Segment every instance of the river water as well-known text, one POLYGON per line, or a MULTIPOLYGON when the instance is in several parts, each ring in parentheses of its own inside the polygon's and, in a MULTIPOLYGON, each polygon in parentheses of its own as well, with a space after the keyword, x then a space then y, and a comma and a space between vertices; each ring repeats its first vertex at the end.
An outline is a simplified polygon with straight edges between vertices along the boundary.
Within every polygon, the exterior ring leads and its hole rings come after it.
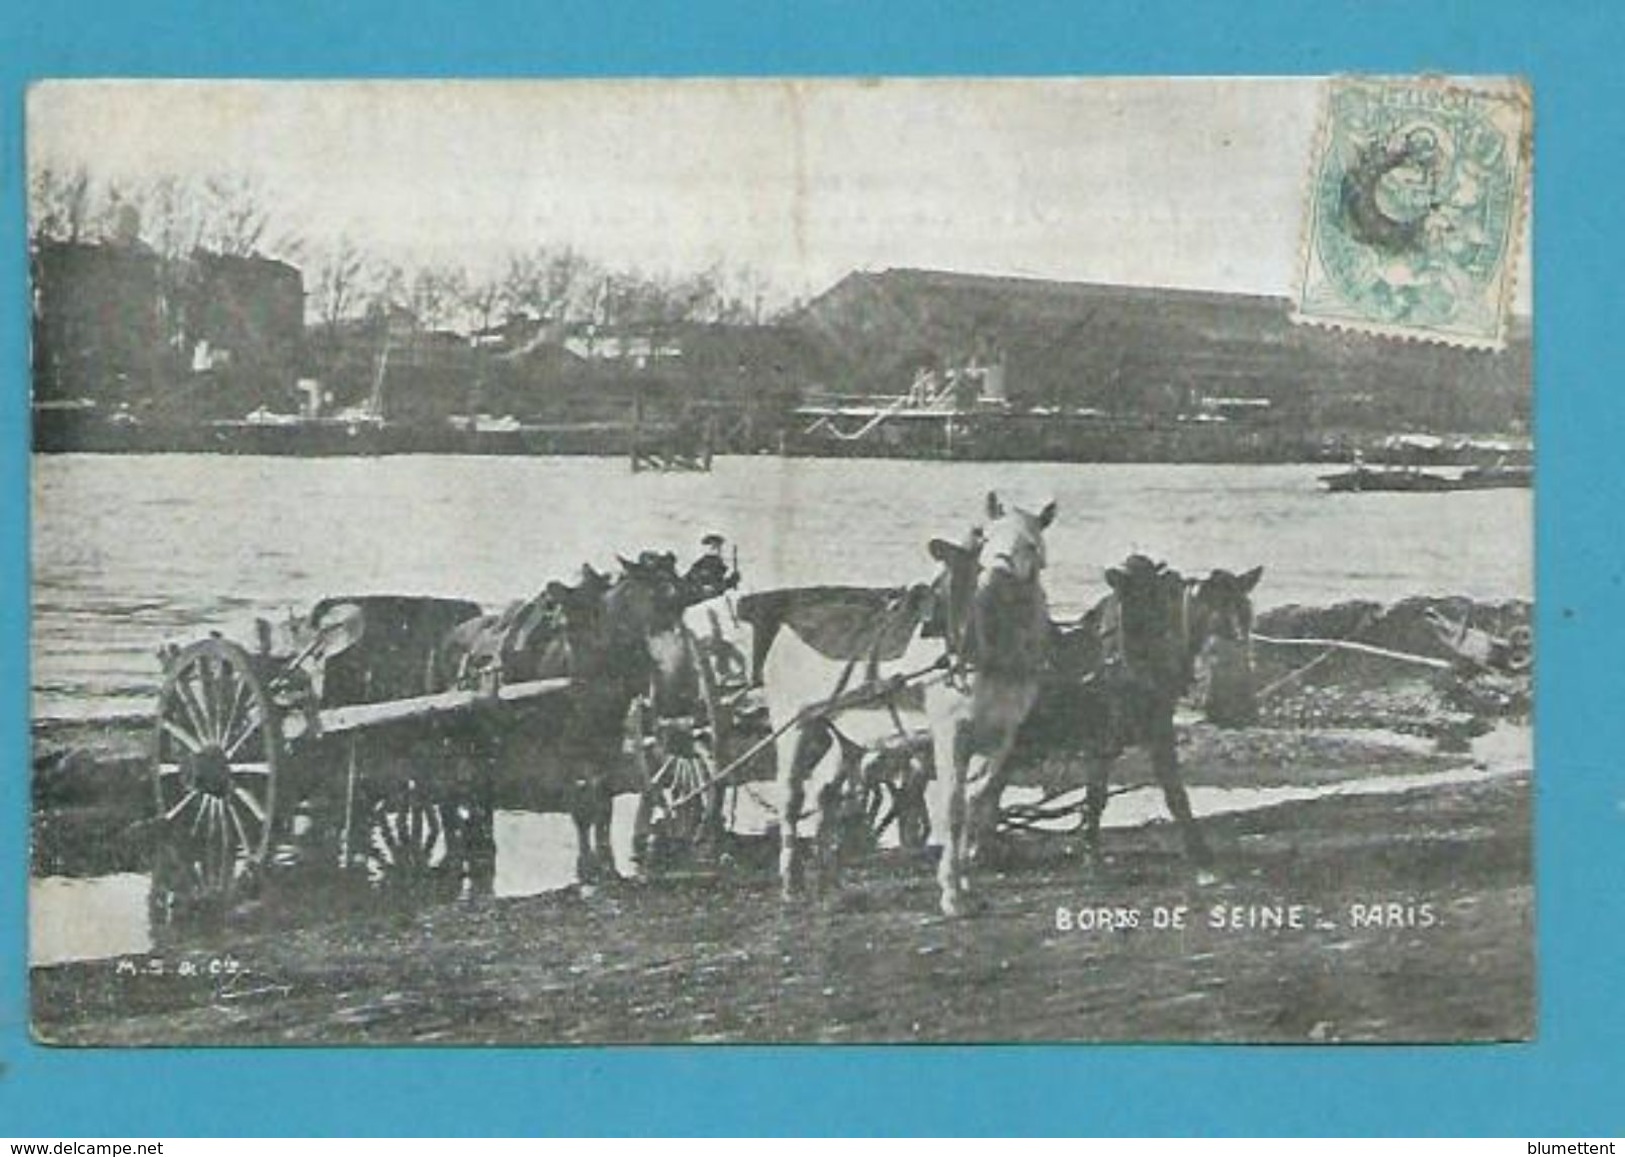
POLYGON ((189 641, 211 630, 249 641, 253 616, 299 613, 328 595, 388 592, 449 595, 498 604, 536 591, 588 561, 607 569, 617 554, 658 547, 691 557, 703 532, 720 530, 737 546, 746 589, 810 583, 901 584, 929 577, 928 538, 961 535, 977 516, 990 487, 1028 504, 1058 499, 1046 585, 1059 612, 1104 593, 1103 569, 1137 549, 1188 572, 1265 565, 1258 606, 1446 593, 1493 599, 1531 596, 1532 508, 1530 491, 1329 495, 1317 489, 1315 467, 994 464, 722 458, 712 474, 633 475, 620 459, 460 457, 321 459, 87 455, 35 457, 33 512, 34 715, 37 720, 149 713, 159 673, 154 651, 164 640, 189 641))
MULTIPOLYGON (((527 595, 587 562, 608 570, 617 554, 668 548, 690 558, 702 533, 720 530, 736 545, 745 589, 816 583, 895 585, 929 578, 928 538, 961 535, 977 517, 990 487, 1026 506, 1057 499, 1046 584, 1057 613, 1081 609, 1105 591, 1103 568, 1138 550, 1192 573, 1264 565, 1257 606, 1448 593, 1492 600, 1532 596, 1532 505, 1529 491, 1328 495, 1316 486, 1317 467, 994 464, 723 458, 711 474, 632 475, 620 459, 449 457, 322 459, 36 455, 33 468, 33 709, 36 722, 150 715, 159 675, 156 647, 218 632, 250 641, 252 618, 300 613, 329 595, 391 592, 459 596, 494 605, 527 595)), ((34 965, 147 951, 144 876, 119 874, 94 880, 38 879, 31 884, 30 959, 34 965)), ((573 877, 573 830, 563 816, 499 815, 497 892, 513 896, 563 885, 573 877)), ((1197 802, 1201 812, 1279 803, 1267 793, 1239 792, 1197 802)), ((1114 804, 1113 823, 1141 822, 1159 812, 1160 800, 1148 793, 1142 805, 1114 804)), ((615 836, 624 842, 631 825, 619 800, 615 836)), ((1383 782, 1365 790, 1403 790, 1408 784, 1383 782)))

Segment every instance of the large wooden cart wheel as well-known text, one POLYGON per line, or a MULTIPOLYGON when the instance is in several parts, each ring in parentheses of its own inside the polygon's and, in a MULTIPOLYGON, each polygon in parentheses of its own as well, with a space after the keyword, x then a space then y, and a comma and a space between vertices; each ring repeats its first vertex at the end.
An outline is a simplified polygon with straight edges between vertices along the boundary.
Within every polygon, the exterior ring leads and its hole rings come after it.
POLYGON ((697 693, 692 715, 659 715, 653 695, 635 698, 627 715, 627 738, 635 772, 642 786, 634 828, 633 857, 641 871, 664 864, 676 857, 702 849, 720 836, 722 785, 717 778, 728 744, 730 730, 710 662, 692 634, 684 630, 685 643, 696 674, 697 693))
POLYGON ((712 800, 719 789, 712 784, 717 770, 714 733, 695 717, 658 717, 648 701, 640 697, 629 712, 629 744, 633 753, 634 768, 642 783, 634 829, 633 858, 642 869, 668 865, 672 860, 696 849, 709 833, 712 800))
POLYGON ((211 637, 180 650, 168 664, 157 706, 152 769, 157 826, 153 886, 153 911, 168 918, 179 908, 225 905, 244 892, 267 861, 275 829, 277 777, 283 754, 280 717, 247 652, 228 642, 211 637))

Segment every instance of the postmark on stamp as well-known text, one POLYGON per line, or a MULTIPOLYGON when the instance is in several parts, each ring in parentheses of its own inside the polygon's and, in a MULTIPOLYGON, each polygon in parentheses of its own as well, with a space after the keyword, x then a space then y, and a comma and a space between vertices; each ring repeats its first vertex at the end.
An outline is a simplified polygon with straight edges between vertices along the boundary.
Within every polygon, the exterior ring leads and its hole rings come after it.
POLYGON ((1295 321, 1466 346, 1501 347, 1514 293, 1530 154, 1531 115, 1527 89, 1511 86, 1490 91, 1455 85, 1438 79, 1344 78, 1331 81, 1311 169, 1293 312, 1295 321))

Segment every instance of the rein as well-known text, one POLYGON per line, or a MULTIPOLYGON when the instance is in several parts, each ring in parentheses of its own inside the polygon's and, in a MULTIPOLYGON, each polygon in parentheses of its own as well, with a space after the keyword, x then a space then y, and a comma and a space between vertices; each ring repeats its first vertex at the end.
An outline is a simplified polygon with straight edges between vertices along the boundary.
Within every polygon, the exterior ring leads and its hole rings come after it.
POLYGON ((756 741, 717 772, 669 804, 674 810, 733 776, 735 772, 788 731, 822 719, 828 723, 828 716, 844 710, 881 703, 894 707, 896 694, 912 685, 925 685, 935 677, 952 677, 946 674, 939 675, 948 665, 947 654, 926 667, 894 675, 878 682, 847 689, 839 689, 826 700, 806 706, 767 735, 756 741))
POLYGON ((967 624, 958 602, 953 596, 951 580, 948 585, 944 618, 944 652, 949 681, 956 686, 966 685, 973 666, 971 658, 966 652, 966 640, 967 624))

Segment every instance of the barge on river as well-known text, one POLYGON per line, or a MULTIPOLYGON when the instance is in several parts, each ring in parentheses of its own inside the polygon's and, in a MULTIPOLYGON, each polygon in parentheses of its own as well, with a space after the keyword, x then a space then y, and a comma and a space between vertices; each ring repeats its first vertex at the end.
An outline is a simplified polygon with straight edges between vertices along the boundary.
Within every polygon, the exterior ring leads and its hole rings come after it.
POLYGON ((1533 483, 1533 469, 1526 465, 1499 465, 1468 468, 1457 473, 1447 473, 1413 467, 1394 467, 1374 468, 1357 465, 1348 471, 1321 476, 1320 481, 1327 491, 1337 493, 1373 492, 1426 493, 1515 488, 1530 488, 1533 483))

